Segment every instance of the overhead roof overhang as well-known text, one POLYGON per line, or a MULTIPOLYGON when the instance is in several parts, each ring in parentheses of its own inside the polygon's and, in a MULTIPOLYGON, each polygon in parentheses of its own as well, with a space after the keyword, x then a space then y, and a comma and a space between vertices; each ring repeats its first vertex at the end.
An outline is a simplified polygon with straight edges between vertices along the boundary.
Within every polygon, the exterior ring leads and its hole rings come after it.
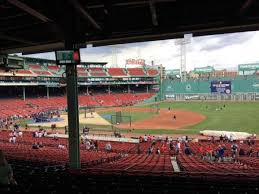
POLYGON ((82 48, 90 44, 97 46, 165 39, 176 38, 180 38, 187 33, 193 33, 193 36, 210 35, 214 34, 258 30, 259 28, 259 3, 255 0, 237 0, 233 1, 219 0, 197 0, 193 1, 181 0, 113 0, 109 1, 105 0, 70 0, 66 1, 60 0, 4 0, 0 5, 0 52, 5 53, 30 53, 45 52, 60 49, 64 49, 68 42, 73 44, 73 46, 82 48))

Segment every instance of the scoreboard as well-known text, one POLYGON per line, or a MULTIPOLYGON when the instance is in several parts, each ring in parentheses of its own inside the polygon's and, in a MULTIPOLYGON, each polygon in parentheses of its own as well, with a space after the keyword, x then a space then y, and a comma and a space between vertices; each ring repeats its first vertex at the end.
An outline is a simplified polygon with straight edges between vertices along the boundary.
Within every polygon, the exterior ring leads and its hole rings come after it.
POLYGON ((211 93, 216 93, 227 94, 231 94, 231 81, 211 81, 211 93))
POLYGON ((56 64, 59 65, 77 64, 81 63, 80 62, 80 54, 79 49, 77 50, 65 50, 55 51, 56 60, 56 64))

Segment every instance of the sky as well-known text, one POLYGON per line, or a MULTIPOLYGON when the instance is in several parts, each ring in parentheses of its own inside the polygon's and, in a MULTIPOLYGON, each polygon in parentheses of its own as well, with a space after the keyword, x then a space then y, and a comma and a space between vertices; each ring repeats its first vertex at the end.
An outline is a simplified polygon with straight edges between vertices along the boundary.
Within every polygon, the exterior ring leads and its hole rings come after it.
MULTIPOLYGON (((214 66, 217 69, 229 69, 233 70, 236 69, 238 64, 259 62, 259 31, 254 31, 250 32, 235 33, 207 36, 193 37, 190 44, 186 45, 186 65, 187 71, 189 71, 196 67, 214 66)), ((81 49, 81 61, 86 62, 108 62, 107 67, 114 66, 125 67, 126 59, 134 58, 134 59, 138 58, 145 59, 146 64, 151 64, 152 59, 156 65, 162 64, 167 70, 180 68, 180 46, 175 43, 177 39, 168 39, 170 40, 154 41, 118 45, 112 46, 93 47, 81 49), (117 65, 112 63, 117 61, 117 65)), ((51 59, 55 59, 54 51, 51 53, 45 53, 30 55, 26 56, 51 59)))

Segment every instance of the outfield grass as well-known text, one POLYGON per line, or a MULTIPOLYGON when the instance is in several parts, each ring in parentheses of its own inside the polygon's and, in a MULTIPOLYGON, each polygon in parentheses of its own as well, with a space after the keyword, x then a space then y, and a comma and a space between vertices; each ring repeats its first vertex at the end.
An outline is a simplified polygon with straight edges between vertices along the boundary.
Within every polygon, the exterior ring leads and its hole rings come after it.
POLYGON ((188 126, 186 132, 190 133, 194 133, 204 129, 217 130, 240 131, 244 131, 252 133, 259 133, 259 103, 253 102, 174 102, 172 103, 164 102, 160 104, 160 108, 168 108, 169 106, 173 108, 178 109, 188 110, 201 113, 207 117, 204 121, 198 124, 192 126, 188 126), (215 110, 223 107, 223 105, 227 106, 221 110, 217 111, 215 110))

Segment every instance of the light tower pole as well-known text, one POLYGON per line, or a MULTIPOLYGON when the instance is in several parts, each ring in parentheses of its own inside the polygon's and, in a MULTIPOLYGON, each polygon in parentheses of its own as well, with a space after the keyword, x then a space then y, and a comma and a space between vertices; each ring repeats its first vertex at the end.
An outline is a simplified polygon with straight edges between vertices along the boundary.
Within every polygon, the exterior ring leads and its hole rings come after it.
POLYGON ((180 74, 181 82, 186 82, 186 75, 187 77, 186 72, 186 45, 190 44, 191 42, 192 34, 185 34, 183 39, 179 39, 175 41, 175 45, 180 45, 180 74))
POLYGON ((116 45, 111 46, 112 48, 112 67, 118 67, 117 58, 117 49, 116 45))

